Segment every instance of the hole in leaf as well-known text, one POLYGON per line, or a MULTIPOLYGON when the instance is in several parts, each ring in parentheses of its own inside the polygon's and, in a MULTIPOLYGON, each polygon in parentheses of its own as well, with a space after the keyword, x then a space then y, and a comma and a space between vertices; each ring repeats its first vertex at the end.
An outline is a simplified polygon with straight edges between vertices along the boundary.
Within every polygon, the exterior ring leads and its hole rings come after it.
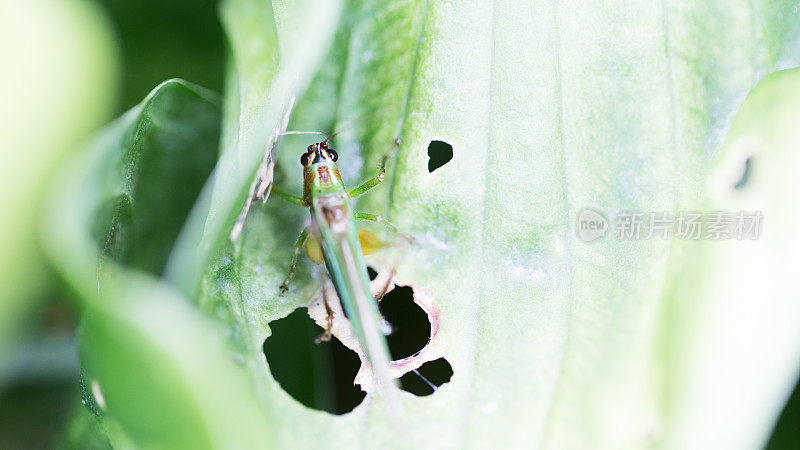
POLYGON ((371 267, 367 267, 367 269, 370 282, 371 281, 375 280, 375 279, 377 276, 377 272, 371 267))
POLYGON ((443 166, 453 158, 453 146, 443 141, 434 140, 429 143, 428 150, 429 161, 428 166, 429 173, 443 166))
POLYGON ((413 289, 408 286, 397 286, 392 290, 388 292, 379 303, 379 308, 382 315, 392 326, 392 333, 386 337, 389 348, 391 359, 398 360, 411 356, 423 349, 430 339, 431 333, 431 324, 425 311, 413 301, 413 289))
POLYGON ((747 184, 751 173, 752 165, 752 157, 749 157, 745 160, 744 169, 741 177, 734 186, 734 189, 739 190, 743 189, 747 184))
POLYGON ((316 344, 315 340, 324 330, 313 322, 307 313, 307 308, 299 308, 286 317, 268 323, 273 334, 264 341, 263 349, 270 371, 275 379, 285 391, 298 401, 309 407, 337 414, 342 414, 352 411, 364 398, 366 393, 353 383, 361 363, 356 353, 344 346, 335 336, 330 341, 316 344))
POLYGON ((438 388, 449 381, 454 373, 451 366, 444 357, 422 364, 416 372, 412 371, 406 373, 400 379, 401 389, 418 396, 425 396, 433 394, 436 391, 427 383, 429 382, 438 388))

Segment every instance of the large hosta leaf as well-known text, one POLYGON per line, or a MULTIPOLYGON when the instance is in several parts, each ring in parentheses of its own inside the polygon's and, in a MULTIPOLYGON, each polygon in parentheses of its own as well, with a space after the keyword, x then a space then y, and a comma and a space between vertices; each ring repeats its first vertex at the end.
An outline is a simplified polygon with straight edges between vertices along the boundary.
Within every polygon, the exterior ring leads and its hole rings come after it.
MULTIPOLYGON (((417 241, 396 269, 401 279, 432 290, 441 309, 442 328, 437 343, 456 372, 451 382, 430 398, 405 397, 406 425, 391 425, 380 401, 368 401, 343 418, 310 411, 286 395, 268 373, 261 348, 272 321, 309 302, 317 283, 302 275, 290 295, 278 297, 293 239, 302 224, 302 212, 275 201, 251 217, 241 241, 227 252, 206 280, 204 299, 235 328, 238 347, 253 368, 266 402, 281 413, 277 419, 283 445, 350 447, 354 440, 369 448, 398 442, 392 428, 407 427, 401 445, 429 447, 633 447, 703 443, 704 437, 727 433, 730 445, 747 447, 762 442, 794 372, 798 357, 795 341, 764 340, 773 372, 747 379, 760 394, 741 398, 731 384, 715 394, 738 399, 737 414, 728 421, 711 418, 718 408, 701 391, 717 382, 705 373, 737 379, 717 357, 725 341, 694 342, 719 327, 735 333, 712 305, 740 304, 710 287, 723 281, 735 295, 738 279, 697 270, 690 281, 673 274, 699 263, 692 245, 662 239, 628 241, 610 238, 587 244, 575 238, 576 213, 589 206, 612 218, 620 211, 673 212, 713 206, 703 201, 708 174, 733 114, 748 91, 767 72, 797 63, 799 19, 790 2, 688 2, 526 3, 408 1, 354 5, 346 12, 328 63, 293 115, 294 129, 343 129, 336 142, 347 184, 373 174, 378 160, 398 134, 404 142, 390 165, 388 181, 359 205, 359 209, 383 213, 417 241), (454 146, 454 160, 429 174, 427 148, 431 139, 445 140, 454 146)), ((284 186, 300 191, 298 154, 314 138, 285 140, 279 168, 284 186)), ((796 315, 781 314, 749 332, 758 334, 797 325, 796 315)), ((792 195, 778 188, 748 206, 767 210, 765 198, 792 195)), ((751 272, 750 260, 731 259, 738 274, 751 272)), ((786 302, 787 291, 773 291, 768 301, 786 302)), ((394 260, 373 257, 376 266, 394 260)))

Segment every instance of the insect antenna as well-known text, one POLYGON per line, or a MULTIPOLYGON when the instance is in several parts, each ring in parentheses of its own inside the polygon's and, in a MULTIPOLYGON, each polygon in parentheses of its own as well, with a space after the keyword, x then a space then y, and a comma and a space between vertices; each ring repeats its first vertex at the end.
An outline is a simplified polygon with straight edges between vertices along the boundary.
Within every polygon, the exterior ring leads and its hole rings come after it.
POLYGON ((387 112, 392 115, 388 107, 372 109, 362 111, 349 117, 337 115, 333 118, 333 125, 330 133, 326 133, 318 131, 285 131, 278 134, 279 136, 286 135, 320 135, 327 137, 319 144, 326 144, 337 136, 345 132, 353 130, 359 126, 370 126, 376 123, 391 123, 391 119, 387 121, 387 112))
POLYGON ((278 134, 282 136, 285 135, 307 135, 312 134, 325 136, 326 134, 322 132, 314 131, 285 131, 281 133, 278 134))
POLYGON ((327 137, 326 138, 321 144, 323 145, 327 144, 329 140, 333 138, 337 135, 340 134, 341 130, 333 133, 327 137))
POLYGON ((339 130, 329 135, 325 133, 316 131, 286 131, 279 134, 280 136, 287 135, 316 135, 327 136, 320 144, 326 144, 330 140, 342 132, 342 130, 339 130))

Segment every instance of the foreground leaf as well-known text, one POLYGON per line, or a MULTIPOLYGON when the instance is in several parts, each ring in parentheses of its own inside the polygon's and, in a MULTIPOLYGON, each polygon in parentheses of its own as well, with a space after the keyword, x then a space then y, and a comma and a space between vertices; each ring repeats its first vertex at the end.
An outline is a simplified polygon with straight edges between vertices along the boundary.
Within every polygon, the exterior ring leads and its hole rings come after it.
POLYGON ((71 162, 48 209, 48 223, 60 225, 48 228, 44 238, 47 253, 86 310, 80 334, 81 354, 88 402, 101 417, 111 443, 118 448, 254 448, 270 444, 270 423, 264 410, 254 401, 255 391, 247 372, 233 362, 222 340, 222 331, 172 288, 142 270, 157 274, 166 260, 170 247, 215 160, 220 114, 216 99, 209 92, 180 81, 167 81, 156 89, 145 101, 106 129, 85 154, 71 162))
POLYGON ((764 445, 784 403, 791 393, 800 368, 800 304, 797 300, 796 267, 800 267, 800 242, 796 238, 800 217, 792 204, 800 187, 795 175, 800 169, 800 133, 796 126, 800 118, 800 69, 775 73, 767 78, 752 91, 735 118, 723 149, 723 155, 708 179, 709 197, 705 206, 708 210, 759 211, 764 217, 761 238, 755 241, 704 242, 685 249, 687 264, 673 277, 669 285, 675 287, 665 295, 664 333, 666 353, 662 355, 671 375, 663 401, 667 415, 668 443, 674 448, 699 448, 713 446, 729 448, 756 448, 764 445), (726 430, 712 436, 708 429, 726 430), (743 181, 746 162, 750 166, 743 181))
POLYGON ((117 62, 111 29, 94 4, 86 1, 69 1, 37 0, 23 3, 3 2, 0 6, 0 51, 3 55, 4 67, 0 74, 0 83, 3 101, 0 107, 0 204, 3 208, 3 218, 0 224, 0 354, 20 326, 27 312, 32 311, 49 285, 36 239, 40 203, 54 190, 51 173, 63 155, 94 129, 108 119, 114 107, 114 94, 116 90, 117 62))

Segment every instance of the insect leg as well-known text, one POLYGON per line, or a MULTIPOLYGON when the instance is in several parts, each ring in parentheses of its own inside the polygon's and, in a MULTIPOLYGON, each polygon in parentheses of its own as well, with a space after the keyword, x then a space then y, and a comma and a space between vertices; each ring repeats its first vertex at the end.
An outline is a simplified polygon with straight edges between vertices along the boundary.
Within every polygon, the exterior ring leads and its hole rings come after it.
POLYGON ((331 331, 333 326, 333 318, 334 314, 333 310, 330 306, 326 292, 327 290, 324 282, 321 292, 322 292, 323 301, 326 312, 326 326, 324 332, 315 339, 315 343, 318 344, 330 341, 332 335, 331 331))
POLYGON ((300 206, 309 206, 306 201, 302 198, 282 190, 274 186, 271 191, 283 199, 292 203, 296 204, 300 206))
POLYGON ((288 290, 288 286, 295 273, 296 266, 300 251, 309 235, 309 227, 305 227, 301 232, 293 248, 293 253, 290 266, 290 270, 285 281, 281 284, 280 288, 281 296, 288 290))
POLYGON ((355 220, 360 220, 373 222, 382 225, 389 231, 396 234, 399 233, 396 227, 383 217, 383 216, 376 214, 361 212, 355 212, 354 215, 355 220))
POLYGON ((347 191, 350 198, 355 198, 364 194, 382 182, 385 177, 385 168, 388 160, 400 144, 400 138, 395 138, 392 149, 386 153, 382 159, 379 173, 374 177, 347 191))
POLYGON ((382 167, 380 172, 374 177, 347 191, 350 198, 355 198, 367 192, 379 184, 384 180, 385 174, 385 168, 382 167))
POLYGON ((397 227, 391 223, 381 215, 362 212, 355 212, 354 215, 355 220, 360 220, 373 222, 381 225, 389 231, 393 236, 397 237, 401 237, 409 243, 413 243, 415 241, 412 237, 398 231, 397 227))
MULTIPOLYGON (((391 234, 404 240, 406 244, 412 244, 414 240, 412 237, 398 231, 396 227, 380 215, 362 212, 355 212, 353 217, 357 220, 369 221, 383 225, 391 234)), ((394 277, 394 272, 392 271, 391 275, 387 280, 386 284, 382 288, 375 297, 378 302, 382 300, 388 289, 394 277)), ((362 249, 367 248, 370 254, 378 249, 372 249, 370 245, 364 245, 364 238, 359 232, 359 236, 362 241, 362 249)), ((374 247, 380 244, 373 244, 374 247)), ((368 254, 366 250, 364 254, 368 254)))

